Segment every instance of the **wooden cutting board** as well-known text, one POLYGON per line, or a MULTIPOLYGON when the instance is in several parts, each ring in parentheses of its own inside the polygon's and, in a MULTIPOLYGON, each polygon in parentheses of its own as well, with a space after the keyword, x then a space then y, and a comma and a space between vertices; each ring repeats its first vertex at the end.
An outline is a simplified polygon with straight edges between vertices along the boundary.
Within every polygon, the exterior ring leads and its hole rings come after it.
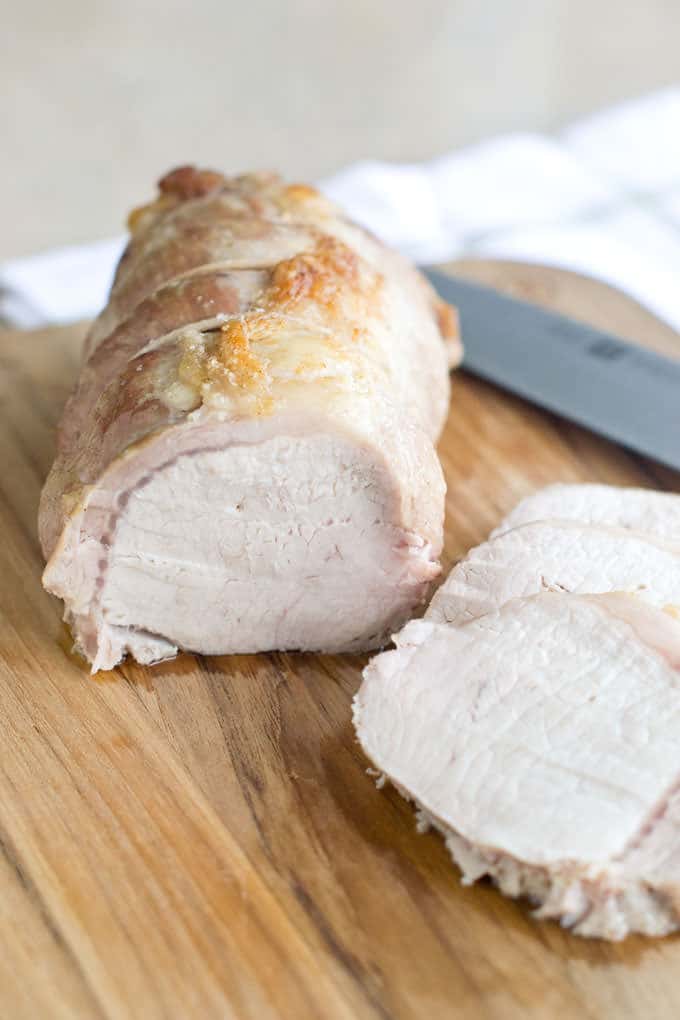
MULTIPOLYGON (((408 1018, 676 1018, 680 1009, 680 939, 648 940, 635 937, 618 946, 571 936, 552 923, 534 923, 526 906, 504 899, 489 885, 463 889, 439 837, 416 834, 412 809, 391 787, 376 790, 350 724, 350 701, 359 683, 362 658, 280 654, 205 659, 188 656, 150 670, 131 664, 93 679, 69 653, 58 604, 40 588, 41 559, 35 526, 39 490, 53 458, 54 427, 76 371, 82 327, 27 334, 0 333, 0 615, 0 1016, 9 1020, 68 1018, 161 1020, 408 1018)), ((446 567, 482 538, 521 497, 548 482, 589 480, 677 489, 680 477, 459 372, 441 452, 448 483, 446 567)), ((459 270, 670 352, 680 349, 678 336, 621 295, 567 273, 499 263, 466 263, 459 270)))

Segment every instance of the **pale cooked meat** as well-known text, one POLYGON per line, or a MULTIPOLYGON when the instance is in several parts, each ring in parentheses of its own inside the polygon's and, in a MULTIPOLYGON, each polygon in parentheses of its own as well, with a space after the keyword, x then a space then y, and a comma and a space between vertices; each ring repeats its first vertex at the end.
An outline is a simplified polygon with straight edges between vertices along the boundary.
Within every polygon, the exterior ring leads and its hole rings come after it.
POLYGON ((584 524, 603 524, 634 530, 680 543, 680 496, 673 493, 630 487, 621 487, 598 484, 554 484, 541 489, 521 501, 493 533, 491 537, 521 525, 541 520, 556 519, 577 520, 584 524))
POLYGON ((43 584, 65 601, 65 616, 93 670, 113 667, 128 651, 143 663, 168 658, 180 648, 209 653, 250 652, 272 649, 358 650, 379 646, 427 596, 442 545, 444 482, 434 446, 449 406, 448 366, 460 352, 454 316, 411 265, 353 224, 315 190, 265 174, 231 178, 186 166, 162 179, 160 198, 131 216, 132 239, 119 265, 109 304, 90 331, 79 381, 61 422, 57 458, 42 494, 39 531, 47 560, 43 584))
POLYGON ((489 874, 507 896, 528 896, 539 908, 539 916, 554 918, 580 935, 620 939, 631 931, 660 936, 678 928, 680 921, 680 622, 627 594, 581 596, 545 593, 507 605, 460 628, 414 621, 398 636, 398 649, 376 656, 367 667, 354 707, 355 726, 362 747, 375 766, 422 809, 421 819, 440 830, 467 883, 489 874))
POLYGON ((501 606, 511 599, 552 589, 580 593, 601 593, 619 590, 635 592, 655 605, 680 604, 680 543, 669 542, 621 528, 554 520, 529 523, 503 532, 472 550, 453 569, 434 597, 425 617, 433 621, 461 624, 501 606))

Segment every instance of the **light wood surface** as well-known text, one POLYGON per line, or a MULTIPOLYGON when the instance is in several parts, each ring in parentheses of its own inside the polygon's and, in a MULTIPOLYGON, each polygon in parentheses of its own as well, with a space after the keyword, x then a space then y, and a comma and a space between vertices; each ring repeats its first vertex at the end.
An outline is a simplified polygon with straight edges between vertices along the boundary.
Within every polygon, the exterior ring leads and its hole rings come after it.
MULTIPOLYGON (((82 328, 27 334, 0 333, 0 924, 0 1016, 13 1020, 68 1018, 163 1020, 355 1018, 371 1020, 570 1018, 676 1018, 680 1010, 680 939, 632 939, 617 945, 580 940, 551 923, 534 923, 526 906, 504 899, 488 885, 463 888, 439 838, 416 834, 412 810, 393 789, 376 790, 352 731, 349 704, 359 682, 362 658, 280 654, 199 659, 188 656, 150 670, 131 664, 94 679, 68 654, 57 601, 42 592, 35 518, 40 487, 53 457, 54 427, 75 374, 82 328)), ((586 479, 677 488, 678 476, 459 373, 441 453, 448 481, 446 565, 483 537, 521 496, 548 482, 586 479)), ((618 295, 565 273, 466 263, 462 272, 532 293, 535 298, 672 349, 676 337, 618 295)))

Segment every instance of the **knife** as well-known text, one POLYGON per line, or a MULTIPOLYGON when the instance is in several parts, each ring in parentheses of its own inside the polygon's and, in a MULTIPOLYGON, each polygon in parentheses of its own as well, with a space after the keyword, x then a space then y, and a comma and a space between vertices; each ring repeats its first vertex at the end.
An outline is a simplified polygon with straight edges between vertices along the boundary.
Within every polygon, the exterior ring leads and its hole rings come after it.
POLYGON ((680 360, 674 360, 566 316, 499 293, 493 289, 425 267, 425 273, 442 298, 458 308, 465 351, 463 367, 478 376, 645 455, 680 470, 680 360))

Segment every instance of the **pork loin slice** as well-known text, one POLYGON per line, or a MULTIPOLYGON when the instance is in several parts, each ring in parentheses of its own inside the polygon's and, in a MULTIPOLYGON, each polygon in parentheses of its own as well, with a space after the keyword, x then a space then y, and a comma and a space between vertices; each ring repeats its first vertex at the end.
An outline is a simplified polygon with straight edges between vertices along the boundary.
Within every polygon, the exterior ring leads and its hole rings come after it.
POLYGON ((554 484, 537 491, 519 503, 492 534, 492 538, 501 533, 523 524, 550 519, 577 520, 584 524, 601 524, 615 526, 641 532, 680 543, 680 495, 640 488, 611 486, 599 484, 554 484))
POLYGON ((475 548, 456 565, 435 595, 425 617, 430 620, 458 625, 499 607, 511 599, 551 589, 579 593, 601 593, 619 590, 635 592, 654 605, 680 604, 680 545, 624 529, 557 520, 528 523, 504 532, 475 548))
POLYGON ((629 594, 582 596, 546 593, 517 601, 459 628, 418 621, 406 625, 396 650, 376 656, 367 668, 353 708, 359 742, 372 763, 421 809, 421 822, 439 829, 467 884, 489 874, 507 896, 527 896, 539 907, 538 916, 554 918, 580 935, 620 939, 630 932, 662 936, 680 925, 680 622, 629 594))
POLYGON ((77 644, 96 669, 113 667, 128 651, 143 663, 168 658, 181 648, 206 653, 253 652, 271 649, 359 650, 379 646, 427 596, 442 546, 444 481, 434 447, 449 405, 448 367, 459 351, 454 317, 411 265, 343 217, 340 211, 309 187, 284 184, 272 174, 232 178, 184 167, 164 178, 159 199, 132 215, 132 240, 120 263, 108 305, 88 335, 82 372, 61 422, 57 457, 43 492, 39 519, 47 589, 62 598, 77 644))

